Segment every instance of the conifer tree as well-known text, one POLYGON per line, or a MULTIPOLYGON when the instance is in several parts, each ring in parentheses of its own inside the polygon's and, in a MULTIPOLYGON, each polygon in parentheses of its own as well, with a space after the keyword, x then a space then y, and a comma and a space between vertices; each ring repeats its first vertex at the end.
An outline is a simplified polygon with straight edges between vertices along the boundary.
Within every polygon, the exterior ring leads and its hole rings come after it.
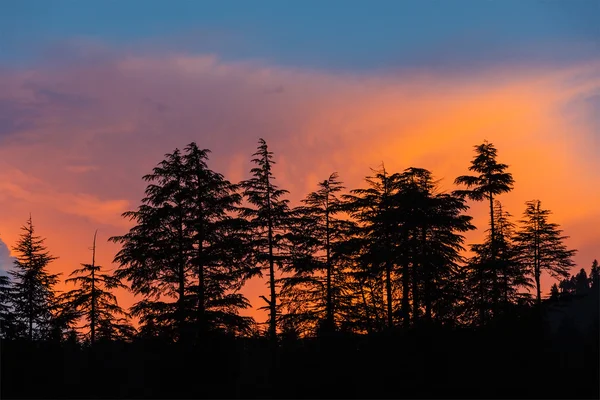
POLYGON ((195 296, 197 333, 201 338, 209 329, 217 329, 234 333, 249 333, 253 319, 239 315, 238 311, 250 307, 249 301, 239 292, 247 279, 258 274, 258 270, 252 266, 249 254, 249 241, 247 237, 247 223, 240 215, 241 196, 236 185, 231 184, 224 176, 209 169, 207 164, 209 149, 199 149, 196 143, 191 143, 185 149, 184 161, 186 173, 185 184, 185 196, 188 213, 186 219, 186 234, 191 238, 192 248, 189 260, 195 276, 189 289, 195 296))
POLYGON ((252 238, 252 254, 256 264, 261 271, 266 270, 268 275, 269 298, 262 296, 267 304, 269 312, 269 322, 268 335, 274 343, 277 339, 278 297, 276 271, 282 267, 285 260, 285 240, 286 228, 289 221, 289 200, 282 198, 289 192, 280 188, 273 182, 275 178, 272 172, 272 168, 275 163, 273 155, 264 139, 260 138, 258 147, 251 161, 256 165, 251 170, 252 177, 240 183, 243 192, 243 196, 249 206, 242 208, 242 216, 247 219, 252 238))
POLYGON ((511 214, 504 210, 501 203, 496 200, 494 206, 495 231, 496 257, 495 264, 497 268, 491 268, 491 252, 492 244, 491 229, 487 229, 484 243, 472 245, 471 250, 475 255, 471 260, 470 267, 469 280, 472 291, 472 304, 477 304, 480 312, 488 313, 492 311, 500 311, 493 307, 494 299, 501 298, 504 311, 508 310, 510 306, 528 298, 527 292, 523 292, 519 289, 529 289, 534 287, 531 283, 530 272, 526 267, 519 262, 518 250, 514 242, 515 224, 510 220, 511 214), (498 281, 499 285, 492 284, 498 281))
POLYGON ((582 267, 579 272, 575 277, 576 283, 575 291, 577 295, 584 295, 588 293, 590 287, 589 284, 589 280, 586 272, 582 267))
POLYGON ((551 293, 550 298, 553 302, 554 301, 558 300, 560 297, 560 292, 557 284, 555 283, 554 283, 551 288, 550 295, 551 293))
POLYGON ((30 216, 25 225, 21 228, 23 232, 13 249, 16 255, 13 268, 9 273, 12 278, 12 300, 16 319, 25 325, 24 336, 31 341, 37 339, 46 339, 50 337, 53 316, 52 312, 55 306, 56 300, 55 286, 58 282, 60 274, 53 274, 48 271, 49 264, 58 258, 50 254, 44 244, 45 239, 37 236, 30 216))
POLYGON ((345 207, 358 224, 356 244, 363 248, 358 251, 361 255, 360 260, 355 266, 359 268, 355 273, 358 281, 362 283, 362 294, 368 293, 369 301, 372 311, 368 312, 377 320, 385 321, 385 326, 391 329, 394 325, 395 308, 394 303, 394 282, 397 278, 397 265, 396 238, 397 228, 395 196, 399 189, 399 174, 388 174, 384 166, 379 170, 374 170, 374 175, 366 178, 367 188, 354 189, 342 197, 346 203, 345 207))
POLYGON ((319 182, 317 191, 312 192, 302 201, 304 205, 293 210, 295 217, 288 236, 290 243, 290 258, 283 272, 290 272, 289 276, 282 279, 282 300, 290 308, 297 307, 295 311, 288 312, 285 318, 297 318, 320 323, 320 328, 324 331, 330 332, 336 329, 336 316, 340 311, 345 282, 342 266, 337 262, 341 256, 338 251, 340 243, 348 238, 349 230, 352 225, 350 221, 339 218, 342 208, 342 202, 337 193, 344 189, 338 178, 338 173, 332 173, 327 180, 319 182), (309 305, 305 304, 310 298, 309 305))
POLYGON ((434 318, 440 322, 452 314, 451 309, 459 294, 454 283, 462 257, 464 237, 462 233, 476 228, 471 224, 471 217, 463 213, 468 209, 463 198, 452 194, 440 193, 430 171, 412 167, 405 170, 399 177, 400 189, 396 196, 396 202, 399 212, 396 219, 403 238, 410 238, 406 243, 397 242, 397 246, 408 250, 404 256, 404 262, 412 265, 412 274, 404 273, 403 282, 404 299, 408 297, 408 291, 412 292, 412 311, 414 321, 418 320, 420 305, 418 300, 422 299, 425 319, 431 322, 434 318), (405 284, 410 278, 411 286, 405 284))
POLYGON ((75 284, 80 287, 63 294, 65 301, 71 309, 77 312, 77 317, 83 318, 84 324, 80 328, 90 344, 94 345, 97 339, 127 339, 135 335, 135 330, 128 322, 129 315, 118 305, 117 298, 111 291, 118 288, 126 289, 128 287, 123 285, 118 278, 104 272, 101 267, 95 263, 96 245, 96 231, 93 240, 91 264, 81 264, 82 268, 73 271, 65 282, 75 284))
MULTIPOLYGON (((505 172, 509 165, 497 162, 497 150, 493 144, 485 141, 480 145, 474 146, 476 154, 470 165, 469 170, 478 174, 476 175, 466 175, 460 176, 455 179, 455 184, 467 186, 467 190, 457 190, 455 193, 475 201, 489 200, 490 230, 490 263, 479 264, 481 268, 485 268, 488 264, 492 269, 498 268, 495 263, 497 252, 496 236, 494 212, 494 198, 499 195, 510 191, 513 187, 514 180, 511 173, 505 172)), ((492 275, 493 295, 499 294, 497 276, 494 272, 492 275)), ((494 308, 498 300, 495 296, 492 300, 494 308)), ((481 312, 482 324, 485 320, 485 313, 481 312)), ((485 271, 481 270, 480 273, 482 282, 485 271)), ((483 291, 479 294, 483 295, 483 291)))
POLYGON ((568 236, 563 236, 558 224, 549 222, 548 217, 552 212, 542 208, 539 200, 526 201, 526 208, 523 215, 523 219, 518 222, 522 225, 514 237, 518 247, 520 262, 527 266, 534 278, 536 290, 536 298, 538 305, 541 304, 541 284, 540 279, 542 272, 546 271, 555 278, 568 278, 570 268, 574 265, 572 258, 576 251, 568 249, 564 243, 568 236))
POLYGON ((239 200, 235 186, 225 180, 223 176, 210 170, 206 164, 209 150, 200 150, 194 142, 184 149, 184 154, 178 149, 164 158, 144 180, 150 182, 146 190, 146 195, 137 211, 130 211, 122 214, 137 223, 127 234, 110 238, 113 242, 122 243, 122 248, 114 259, 120 265, 115 274, 116 278, 128 280, 134 293, 143 296, 132 308, 132 314, 139 317, 144 332, 150 331, 181 340, 191 339, 194 331, 200 335, 209 330, 222 330, 233 332, 248 329, 252 319, 239 316, 239 310, 250 305, 239 291, 246 276, 244 258, 246 246, 239 218, 235 218, 235 207, 239 200))
POLYGON ((594 259, 590 272, 589 281, 590 279, 590 288, 593 289, 598 289, 600 286, 600 268, 596 259, 594 259))
POLYGON ((19 321, 16 319, 12 302, 13 297, 12 292, 12 284, 9 276, 0 275, 0 338, 10 339, 14 339, 18 337, 19 332, 23 332, 24 328, 19 326, 19 321))

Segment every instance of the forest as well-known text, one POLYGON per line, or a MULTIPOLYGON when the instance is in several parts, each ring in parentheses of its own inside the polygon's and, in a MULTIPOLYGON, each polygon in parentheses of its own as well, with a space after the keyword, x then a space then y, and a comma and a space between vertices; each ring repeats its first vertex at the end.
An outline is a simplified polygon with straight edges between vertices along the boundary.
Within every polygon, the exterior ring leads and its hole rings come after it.
POLYGON ((147 186, 138 207, 122 214, 132 228, 108 240, 120 245, 113 272, 95 262, 96 235, 90 234, 91 256, 67 276, 51 272, 55 258, 29 216, 12 251, 15 261, 7 276, 0 275, 1 398, 599 398, 599 341, 600 267, 595 259, 587 265, 575 265, 567 235, 540 199, 531 199, 512 214, 500 201, 517 184, 493 143, 485 141, 473 147, 473 159, 465 161, 465 175, 455 177, 453 192, 442 191, 432 171, 416 167, 389 172, 383 164, 365 178, 363 187, 347 189, 337 171, 322 178, 297 206, 288 201, 289 192, 278 185, 276 156, 262 138, 251 158, 250 178, 236 183, 209 168, 209 151, 192 142, 167 154, 143 179, 147 186), (264 280, 263 306, 268 320, 260 322, 247 315, 251 305, 243 290, 250 279, 264 280), (474 226, 468 209, 476 202, 483 202, 488 210, 487 226, 474 226), (135 295, 136 303, 127 310, 119 305, 114 289, 125 289, 135 295), (464 234, 477 229, 482 232, 480 243, 467 245, 464 234), (555 279, 549 294, 543 291, 542 276, 555 279))

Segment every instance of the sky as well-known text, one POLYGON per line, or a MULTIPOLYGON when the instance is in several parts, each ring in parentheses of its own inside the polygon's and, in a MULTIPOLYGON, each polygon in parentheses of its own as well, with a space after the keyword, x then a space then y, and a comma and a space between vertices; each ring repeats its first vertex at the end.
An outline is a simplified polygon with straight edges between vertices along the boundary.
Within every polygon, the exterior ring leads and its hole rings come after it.
MULTIPOLYGON (((291 192, 289 198, 294 205, 335 170, 348 189, 360 187, 371 169, 384 162, 387 170, 400 171, 411 166, 429 168, 440 181, 440 190, 453 190, 454 177, 467 173, 474 146, 487 139, 497 147, 499 161, 509 164, 516 188, 499 199, 516 220, 520 218, 527 200, 538 199, 568 236, 567 245, 578 250, 574 262, 588 270, 594 258, 599 258, 600 227, 600 119, 600 0, 558 0, 284 1, 223 1, 3 0, 0 16, 0 273, 11 267, 11 251, 30 212, 37 231, 57 259, 50 269, 67 275, 80 264, 90 262, 93 233, 98 228, 97 260, 110 270, 118 246, 107 242, 108 237, 125 233, 131 225, 119 215, 138 206, 145 187, 141 177, 161 161, 163 155, 194 141, 211 150, 209 166, 235 182, 249 177, 250 161, 259 137, 265 138, 275 155, 277 184, 291 192)), ((467 244, 479 241, 486 227, 486 204, 472 203, 469 212, 478 228, 467 236, 467 244)), ((267 290, 264 281, 253 281, 244 290, 256 307, 267 290)), ((118 301, 127 308, 136 299, 122 291, 118 301)), ((546 291, 553 281, 547 277, 543 281, 546 291)))

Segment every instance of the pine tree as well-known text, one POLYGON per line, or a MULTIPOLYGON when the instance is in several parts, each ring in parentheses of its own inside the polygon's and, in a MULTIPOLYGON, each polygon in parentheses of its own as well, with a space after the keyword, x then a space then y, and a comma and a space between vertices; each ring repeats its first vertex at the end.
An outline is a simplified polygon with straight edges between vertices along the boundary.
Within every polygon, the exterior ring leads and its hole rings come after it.
POLYGON ((269 298, 261 297, 266 301, 269 312, 269 325, 268 334, 273 343, 277 341, 278 301, 278 291, 276 285, 276 272, 284 263, 285 246, 284 241, 289 214, 288 200, 282 198, 289 192, 278 188, 273 182, 275 178, 272 172, 272 166, 276 163, 273 159, 273 154, 268 148, 266 141, 260 138, 257 150, 253 155, 252 163, 256 165, 251 171, 252 177, 239 183, 243 191, 243 195, 249 206, 242 209, 242 216, 247 219, 252 238, 253 257, 257 266, 262 270, 268 270, 269 298))
MULTIPOLYGON (((488 265, 493 269, 498 268, 495 262, 497 254, 496 234, 494 212, 494 197, 510 191, 513 187, 514 180, 511 173, 505 172, 509 165, 497 162, 497 150, 493 144, 486 141, 483 144, 475 146, 476 155, 472 161, 469 170, 477 173, 479 175, 468 175, 460 176, 455 179, 455 184, 460 185, 465 185, 468 190, 457 190, 455 193, 475 201, 489 200, 490 232, 491 241, 490 244, 490 263, 484 263, 480 265, 482 268, 488 265)), ((498 288, 499 281, 495 278, 497 274, 493 273, 493 293, 494 295, 500 292, 498 288)), ((485 323, 485 312, 481 311, 481 323, 485 323)), ((492 299, 493 305, 497 304, 497 296, 492 299)), ((486 272, 482 270, 480 280, 483 281, 483 276, 486 272)), ((482 296, 485 289, 482 286, 482 296)))
POLYGON ((375 325, 381 327, 383 320, 388 329, 393 327, 395 311, 394 302, 394 282, 397 277, 396 226, 397 228, 395 196, 399 189, 399 174, 388 174, 384 166, 379 170, 374 170, 374 175, 366 178, 367 188, 354 189, 342 197, 346 203, 345 207, 358 224, 356 245, 360 246, 360 259, 356 265, 357 269, 354 273, 356 278, 361 284, 361 294, 364 298, 364 302, 371 310, 366 312, 376 320, 375 325))
POLYGON ((493 307, 493 300, 501 298, 504 311, 508 311, 509 307, 519 303, 528 298, 527 292, 523 292, 519 289, 529 289, 533 287, 530 276, 530 271, 518 261, 518 251, 513 240, 516 225, 510 221, 511 214, 504 210, 501 203, 496 200, 494 206, 495 231, 496 257, 495 264, 497 268, 491 268, 491 253, 492 243, 491 230, 487 229, 484 243, 472 245, 471 250, 475 255, 471 260, 469 278, 472 294, 472 303, 477 304, 479 309, 487 314, 494 311, 500 311, 493 307), (494 281, 501 284, 493 285, 494 281))
POLYGON ((24 331, 23 325, 19 326, 19 322, 16 318, 12 302, 13 298, 12 289, 12 283, 9 276, 0 275, 0 338, 11 339, 17 338, 19 333, 24 331))
POLYGON ((584 295, 588 293, 590 288, 589 284, 589 280, 586 272, 582 267, 579 272, 575 277, 576 282, 575 293, 578 295, 584 295))
POLYGON ((568 277, 569 271, 574 264, 571 258, 577 250, 569 250, 563 242, 569 236, 563 236, 558 224, 548 222, 548 217, 551 212, 542 208, 540 200, 533 200, 527 202, 519 230, 516 234, 515 238, 520 256, 520 262, 527 266, 534 278, 536 289, 536 298, 538 305, 541 304, 541 291, 540 278, 543 271, 547 271, 552 276, 556 278, 563 278, 568 277))
POLYGON ((194 281, 188 289, 195 294, 197 334, 201 337, 210 329, 217 329, 231 333, 249 333, 253 319, 239 315, 239 310, 247 308, 251 305, 239 291, 247 279, 260 273, 252 265, 248 253, 249 241, 245 234, 247 227, 247 222, 239 216, 242 197, 238 192, 238 187, 230 183, 224 176, 209 169, 207 164, 209 149, 199 149, 196 143, 191 143, 185 149, 184 161, 186 170, 185 191, 188 213, 186 220, 186 232, 192 240, 192 247, 190 259, 195 275, 194 281))
POLYGON ((351 222, 338 217, 342 210, 342 202, 337 194, 344 189, 336 173, 332 173, 328 179, 320 182, 318 190, 311 193, 302 201, 304 205, 294 210, 296 224, 290 224, 290 232, 288 236, 291 246, 290 262, 283 272, 289 272, 290 276, 282 279, 282 303, 286 303, 288 309, 296 308, 285 315, 286 319, 299 318, 313 323, 318 322, 322 331, 330 332, 336 329, 337 324, 336 317, 339 313, 344 293, 344 271, 337 262, 341 256, 337 250, 341 242, 348 238, 351 222))
POLYGON ((595 259, 592 264, 592 265, 589 278, 590 280, 590 288, 593 289, 598 289, 600 286, 600 268, 598 264, 598 261, 595 259))
POLYGON ((551 292, 550 298, 552 301, 556 301, 559 300, 560 296, 560 292, 557 284, 555 283, 554 283, 551 288, 550 294, 551 292))
POLYGON ((30 216, 26 224, 21 228, 23 232, 13 250, 16 255, 13 268, 9 273, 12 278, 12 301, 16 319, 25 325, 24 335, 31 341, 38 339, 46 339, 50 337, 53 316, 52 312, 55 306, 56 298, 54 287, 58 282, 60 274, 53 274, 48 271, 48 265, 57 258, 50 254, 44 244, 45 239, 37 236, 30 216))
POLYGON ((79 288, 67 292, 63 296, 70 309, 77 311, 77 317, 82 317, 85 322, 80 328, 90 344, 94 345, 97 339, 129 339, 135 334, 135 330, 128 322, 129 315, 118 305, 117 298, 111 291, 117 288, 127 288, 118 278, 103 272, 102 267, 95 264, 96 242, 96 233, 95 231, 92 250, 92 264, 81 264, 82 268, 73 271, 65 282, 78 284, 79 288))
POLYGON ((184 182, 184 168, 180 150, 176 148, 173 153, 165 155, 165 159, 156 166, 151 174, 146 175, 142 178, 149 183, 145 191, 146 196, 137 211, 124 212, 123 216, 136 223, 126 235, 110 237, 111 241, 122 244, 122 248, 113 259, 119 266, 115 272, 116 278, 129 280, 133 293, 144 296, 131 309, 133 315, 138 316, 142 325, 152 319, 169 332, 170 336, 182 340, 185 332, 189 309, 186 305, 186 290, 191 268, 188 262, 190 239, 184 236, 186 210, 181 189, 184 182))
POLYGON ((413 306, 413 319, 417 322, 419 314, 419 299, 422 298, 425 320, 431 322, 434 318, 440 322, 449 318, 454 304, 460 295, 454 283, 462 257, 464 237, 462 233, 476 228, 471 224, 471 217, 463 214, 468 208, 462 197, 439 192, 431 172, 425 169, 412 167, 405 170, 399 177, 400 189, 396 196, 396 203, 399 211, 396 220, 402 233, 401 238, 413 238, 404 243, 397 241, 397 247, 404 248, 406 253, 403 258, 406 265, 412 264, 412 273, 409 278, 407 271, 403 275, 403 302, 407 301, 409 291, 412 292, 413 306), (405 283, 412 280, 412 287, 405 283))
POLYGON ((194 142, 185 147, 184 155, 177 149, 166 157, 144 180, 150 182, 146 190, 146 195, 137 211, 123 213, 137 224, 126 234, 109 239, 123 245, 115 260, 120 266, 115 273, 116 278, 128 280, 134 293, 143 296, 132 308, 132 314, 139 317, 143 332, 151 332, 183 341, 191 338, 194 331, 201 336, 209 330, 236 332, 248 329, 253 319, 239 315, 239 310, 248 307, 249 303, 239 291, 247 275, 246 240, 243 235, 243 221, 235 217, 235 208, 240 199, 235 187, 221 175, 208 169, 207 162, 209 150, 200 150, 194 142))

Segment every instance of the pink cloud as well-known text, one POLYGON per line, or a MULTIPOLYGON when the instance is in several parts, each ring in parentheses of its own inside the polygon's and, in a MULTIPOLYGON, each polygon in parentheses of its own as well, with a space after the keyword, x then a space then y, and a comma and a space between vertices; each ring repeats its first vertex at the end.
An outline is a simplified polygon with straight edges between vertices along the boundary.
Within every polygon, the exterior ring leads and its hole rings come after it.
MULTIPOLYGON (((145 186, 141 179, 165 154, 192 141, 212 150, 210 166, 234 182, 247 177, 250 159, 259 137, 265 137, 275 154, 277 183, 290 191, 294 203, 335 170, 349 189, 361 185, 363 177, 383 161, 390 171, 415 166, 430 168, 446 190, 453 190, 452 179, 465 172, 473 155, 472 146, 487 138, 498 146, 501 161, 508 163, 517 183, 514 191, 500 198, 511 213, 519 218, 526 200, 538 198, 554 212, 554 220, 564 226, 572 247, 583 246, 575 261, 587 268, 596 255, 589 243, 599 243, 597 204, 600 194, 597 128, 589 108, 572 107, 599 90, 598 64, 577 65, 569 68, 503 66, 467 75, 414 71, 401 71, 367 75, 338 74, 249 63, 226 63, 213 56, 138 57, 113 55, 95 62, 37 67, 28 71, 2 71, 0 77, 0 219, 6 243, 13 244, 25 219, 31 211, 50 247, 61 259, 56 268, 69 272, 86 259, 94 229, 99 226, 104 235, 123 234, 129 224, 119 214, 139 204, 145 186)), ((468 236, 471 242, 479 239, 486 222, 485 204, 474 204, 471 211, 480 230, 468 236)), ((99 258, 108 267, 117 247, 108 243, 99 258)), ((247 288, 252 302, 256 302, 264 287, 257 281, 247 288)), ((132 298, 123 296, 126 306, 132 298)))

